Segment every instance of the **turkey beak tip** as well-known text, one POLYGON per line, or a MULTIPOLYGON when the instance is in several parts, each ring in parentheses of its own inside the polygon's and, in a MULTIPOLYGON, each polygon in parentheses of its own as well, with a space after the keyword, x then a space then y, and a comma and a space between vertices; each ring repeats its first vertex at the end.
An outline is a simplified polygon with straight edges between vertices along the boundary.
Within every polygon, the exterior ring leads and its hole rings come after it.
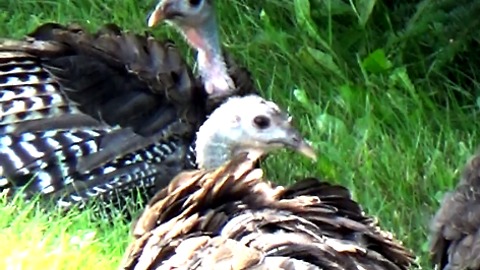
POLYGON ((304 140, 302 140, 295 146, 295 150, 300 153, 316 162, 317 159, 317 155, 314 148, 308 143, 304 140))
POLYGON ((317 160, 317 155, 315 150, 306 140, 301 134, 298 130, 292 128, 286 133, 288 134, 284 141, 286 146, 291 149, 315 161, 317 160))
POLYGON ((152 12, 148 18, 147 23, 148 27, 153 27, 165 19, 165 14, 164 10, 161 6, 157 5, 157 6, 153 12, 152 12))

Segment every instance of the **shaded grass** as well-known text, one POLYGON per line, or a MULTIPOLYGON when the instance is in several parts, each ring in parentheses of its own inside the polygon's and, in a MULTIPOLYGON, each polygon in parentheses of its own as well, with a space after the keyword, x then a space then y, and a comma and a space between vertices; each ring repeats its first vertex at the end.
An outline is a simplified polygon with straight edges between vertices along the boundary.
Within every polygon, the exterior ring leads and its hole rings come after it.
MULTIPOLYGON (((438 107, 426 94, 422 87, 437 88, 442 91, 463 91, 454 85, 443 85, 432 82, 419 86, 410 80, 404 66, 393 65, 379 54, 358 53, 353 67, 351 59, 342 59, 333 42, 334 38, 346 43, 351 41, 333 31, 331 20, 311 22, 303 5, 309 1, 277 1, 263 4, 259 1, 251 1, 219 3, 223 40, 226 48, 251 70, 264 95, 288 107, 302 129, 321 153, 320 161, 314 164, 286 152, 269 159, 266 166, 270 178, 286 183, 298 176, 316 175, 347 186, 369 214, 377 216, 384 228, 392 231, 419 256, 423 267, 428 269, 426 248, 428 223, 444 192, 453 187, 461 169, 478 144, 478 134, 474 124, 477 120, 475 107, 461 108, 451 100, 446 107, 438 107), (372 61, 378 64, 380 71, 376 72, 372 66, 372 61)), ((120 221, 110 224, 103 220, 91 221, 88 211, 63 217, 57 214, 45 214, 32 205, 4 203, 0 210, 0 252, 6 259, 0 263, 2 269, 66 269, 86 269, 90 268, 115 269, 128 242, 128 225, 120 221)), ((42 22, 51 21, 66 23, 75 21, 94 29, 103 23, 112 21, 137 32, 146 30, 145 16, 154 3, 147 1, 80 0, 76 1, 18 1, 8 0, 0 5, 0 36, 20 37, 42 22)), ((168 37, 180 42, 178 36, 164 27, 155 30, 157 37, 168 37)), ((359 15, 360 22, 366 19, 359 15)), ((186 50, 184 55, 191 56, 186 50)))

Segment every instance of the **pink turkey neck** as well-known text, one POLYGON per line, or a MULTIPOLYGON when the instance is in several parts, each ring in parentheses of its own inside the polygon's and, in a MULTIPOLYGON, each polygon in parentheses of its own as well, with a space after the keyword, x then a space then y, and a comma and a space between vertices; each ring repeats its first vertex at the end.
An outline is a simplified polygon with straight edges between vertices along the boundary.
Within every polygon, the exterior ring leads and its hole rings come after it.
POLYGON ((223 94, 220 92, 226 92, 234 88, 233 82, 228 73, 226 65, 223 57, 219 39, 218 29, 215 18, 213 18, 208 20, 202 25, 198 27, 181 27, 184 37, 190 45, 198 51, 197 60, 200 75, 206 87, 207 94, 223 94))

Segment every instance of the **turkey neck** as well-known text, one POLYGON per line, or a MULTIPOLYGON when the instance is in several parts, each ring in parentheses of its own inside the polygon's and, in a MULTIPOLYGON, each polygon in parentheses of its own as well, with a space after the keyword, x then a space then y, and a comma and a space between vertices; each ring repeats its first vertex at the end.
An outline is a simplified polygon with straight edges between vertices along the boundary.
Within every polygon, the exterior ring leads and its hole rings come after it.
POLYGON ((195 148, 198 167, 202 169, 213 169, 219 167, 229 160, 230 160, 233 155, 234 150, 233 147, 230 147, 231 143, 227 138, 218 134, 212 134, 208 135, 199 133, 197 136, 196 149, 195 148), (202 136, 209 136, 209 139, 202 139, 202 136))
POLYGON ((206 20, 203 25, 193 28, 184 28, 183 31, 186 39, 191 46, 197 50, 197 61, 199 69, 199 73, 203 80, 207 80, 214 77, 218 77, 222 78, 229 77, 225 61, 222 54, 222 49, 220 44, 219 31, 217 22, 215 16, 213 16, 206 20))
POLYGON ((203 169, 214 169, 218 168, 234 158, 234 157, 243 153, 248 153, 248 159, 258 161, 265 153, 265 151, 259 148, 247 147, 243 145, 239 145, 236 141, 228 137, 218 134, 210 134, 209 139, 202 139, 202 136, 209 136, 206 134, 200 134, 197 139, 195 151, 198 168, 203 169))

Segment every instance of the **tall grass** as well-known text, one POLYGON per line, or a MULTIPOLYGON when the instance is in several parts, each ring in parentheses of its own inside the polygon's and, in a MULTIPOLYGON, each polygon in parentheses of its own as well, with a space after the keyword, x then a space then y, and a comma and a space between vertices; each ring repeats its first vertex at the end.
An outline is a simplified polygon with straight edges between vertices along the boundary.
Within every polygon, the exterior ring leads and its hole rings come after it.
MULTIPOLYGON (((474 77, 465 80, 452 77, 447 58, 434 52, 441 46, 456 57, 458 51, 439 41, 426 50, 422 39, 427 38, 430 22, 425 17, 422 4, 416 6, 410 1, 401 7, 383 5, 380 1, 300 0, 244 1, 217 1, 224 45, 252 72, 264 95, 286 106, 321 154, 320 160, 315 164, 288 153, 269 158, 266 165, 269 177, 283 183, 291 182, 296 177, 313 175, 347 186, 369 214, 377 216, 384 228, 390 230, 418 255, 424 268, 430 269, 427 259, 427 226, 444 192, 453 187, 463 166, 478 144, 477 111, 474 93, 478 86, 474 77), (457 99, 457 93, 467 93, 467 99, 457 99)), ((33 205, 4 202, 0 208, 0 253, 5 259, 0 264, 1 269, 85 269, 92 268, 115 269, 128 242, 129 225, 121 221, 108 223, 104 220, 91 221, 88 211, 63 217, 54 213, 45 214, 33 205)), ((20 37, 42 22, 51 21, 66 23, 75 21, 94 29, 104 22, 114 22, 137 32, 146 30, 145 16, 154 2, 129 0, 25 1, 7 0, 0 12, 1 36, 20 37)), ((163 26, 155 30, 156 36, 171 38, 183 44, 175 33, 163 26)), ((191 53, 185 50, 185 55, 191 58, 191 53)))

